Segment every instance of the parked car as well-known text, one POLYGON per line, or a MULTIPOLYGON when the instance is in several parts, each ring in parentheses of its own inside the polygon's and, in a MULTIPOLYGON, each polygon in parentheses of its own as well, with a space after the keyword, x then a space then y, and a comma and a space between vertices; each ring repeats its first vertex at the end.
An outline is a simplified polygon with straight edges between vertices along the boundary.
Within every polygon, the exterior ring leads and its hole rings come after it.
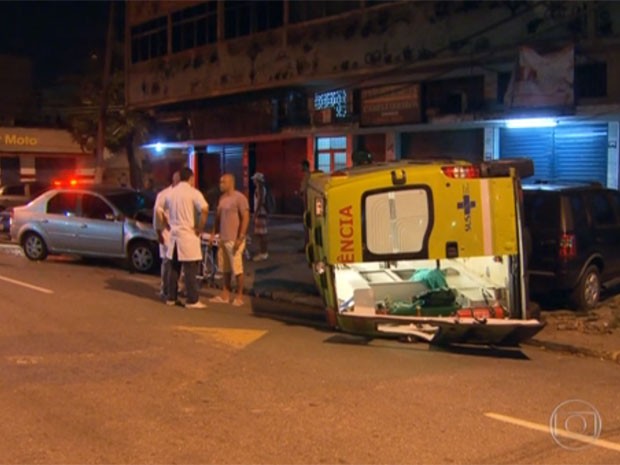
POLYGON ((0 237, 9 235, 10 229, 10 211, 6 210, 2 211, 0 211, 0 237))
POLYGON ((531 244, 531 252, 529 256, 530 290, 533 295, 556 293, 568 296, 575 309, 585 310, 593 308, 599 303, 602 288, 610 287, 620 282, 620 191, 603 188, 600 184, 584 185, 543 185, 524 186, 524 197, 525 222, 531 244))
POLYGON ((23 183, 9 184, 0 186, 0 212, 14 207, 26 204, 51 187, 49 184, 40 182, 21 182, 23 183))
POLYGON ((48 254, 59 254, 66 253, 84 256, 118 258, 126 258, 132 269, 139 272, 151 272, 157 265, 158 258, 157 243, 157 236, 152 226, 152 213, 153 203, 145 195, 132 189, 99 186, 86 189, 78 188, 52 189, 39 196, 26 206, 16 207, 13 211, 11 238, 22 246, 26 257, 32 260, 44 260, 48 254))

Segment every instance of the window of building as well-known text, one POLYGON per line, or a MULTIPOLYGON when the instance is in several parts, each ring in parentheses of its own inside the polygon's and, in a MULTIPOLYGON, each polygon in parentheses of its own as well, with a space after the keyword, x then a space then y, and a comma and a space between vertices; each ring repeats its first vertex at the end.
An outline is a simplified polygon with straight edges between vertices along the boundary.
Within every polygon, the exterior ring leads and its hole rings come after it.
POLYGON ((371 7, 373 6, 386 4, 393 3, 396 1, 394 0, 365 0, 365 4, 367 7, 371 7))
POLYGON ((346 118, 348 115, 348 95, 346 90, 339 90, 315 94, 314 101, 314 106, 315 110, 321 110, 330 108, 334 109, 334 116, 337 118, 346 118))
POLYGON ((168 30, 167 25, 167 17, 164 16, 131 28, 131 42, 132 48, 131 55, 132 63, 136 63, 165 55, 167 51, 168 30))
POLYGON ((289 2, 289 21, 293 24, 336 15, 359 9, 361 5, 360 1, 356 0, 312 1, 297 0, 289 2))
POLYGON ((341 170, 347 168, 347 138, 344 136, 340 136, 336 137, 318 137, 316 140, 317 153, 316 166, 317 169, 324 172, 329 172, 341 170))
POLYGON ((52 214, 56 214, 66 216, 75 216, 77 213, 77 194, 71 193, 61 193, 63 192, 57 194, 48 201, 47 208, 47 213, 52 214))
POLYGON ((283 15, 284 9, 282 0, 248 1, 229 1, 225 2, 225 38, 228 39, 245 36, 254 33, 277 28, 283 26, 283 15))
POLYGON ((458 114, 477 111, 481 110, 484 106, 484 80, 483 76, 471 76, 466 77, 442 80, 436 81, 432 81, 426 84, 426 107, 429 108, 439 109, 440 113, 444 115, 449 114, 458 114))
POLYGON ((582 98, 598 98, 607 96, 607 67, 606 63, 591 63, 587 64, 579 65, 575 67, 575 96, 577 99, 582 98))
POLYGON ((497 74, 497 103, 502 104, 504 103, 504 99, 509 87, 512 74, 511 72, 502 72, 497 74))
POLYGON ((172 14, 172 51, 177 52, 217 42, 217 2, 214 0, 208 2, 202 3, 195 6, 183 9, 172 14))

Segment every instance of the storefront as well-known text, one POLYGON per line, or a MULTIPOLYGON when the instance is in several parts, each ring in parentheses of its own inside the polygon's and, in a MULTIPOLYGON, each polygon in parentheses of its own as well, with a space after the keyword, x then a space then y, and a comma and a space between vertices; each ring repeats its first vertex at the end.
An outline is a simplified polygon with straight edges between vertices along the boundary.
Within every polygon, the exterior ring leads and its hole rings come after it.
POLYGON ((583 123, 559 122, 549 121, 545 127, 509 127, 501 128, 499 134, 499 158, 529 157, 534 161, 535 169, 535 174, 531 181, 544 182, 599 182, 604 185, 608 184, 608 123, 583 123))
POLYGON ((92 182, 94 178, 94 158, 92 154, 83 152, 81 148, 72 138, 69 132, 61 130, 7 127, 0 129, 0 184, 5 184, 35 180, 50 183, 57 179, 69 177, 81 179, 87 182, 92 182))

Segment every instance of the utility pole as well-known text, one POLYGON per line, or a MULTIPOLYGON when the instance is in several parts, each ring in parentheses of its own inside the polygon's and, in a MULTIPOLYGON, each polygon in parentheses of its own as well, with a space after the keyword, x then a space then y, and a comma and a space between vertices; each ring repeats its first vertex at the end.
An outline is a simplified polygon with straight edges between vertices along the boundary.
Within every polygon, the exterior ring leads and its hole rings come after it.
POLYGON ((103 178, 105 144, 106 118, 108 103, 109 82, 110 80, 112 59, 114 44, 114 24, 115 0, 109 0, 109 13, 108 24, 105 48, 104 69, 103 70, 101 95, 97 133, 96 150, 95 184, 100 184, 103 178))

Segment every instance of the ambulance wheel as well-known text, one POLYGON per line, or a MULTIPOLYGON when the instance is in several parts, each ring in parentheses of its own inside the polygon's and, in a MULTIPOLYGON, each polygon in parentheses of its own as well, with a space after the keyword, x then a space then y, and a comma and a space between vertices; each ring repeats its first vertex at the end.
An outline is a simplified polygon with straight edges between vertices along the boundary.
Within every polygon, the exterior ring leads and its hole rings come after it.
POLYGON ((132 243, 131 243, 128 249, 128 260, 131 271, 141 273, 153 273, 157 265, 157 254, 155 245, 150 243, 147 241, 137 241, 132 243))

